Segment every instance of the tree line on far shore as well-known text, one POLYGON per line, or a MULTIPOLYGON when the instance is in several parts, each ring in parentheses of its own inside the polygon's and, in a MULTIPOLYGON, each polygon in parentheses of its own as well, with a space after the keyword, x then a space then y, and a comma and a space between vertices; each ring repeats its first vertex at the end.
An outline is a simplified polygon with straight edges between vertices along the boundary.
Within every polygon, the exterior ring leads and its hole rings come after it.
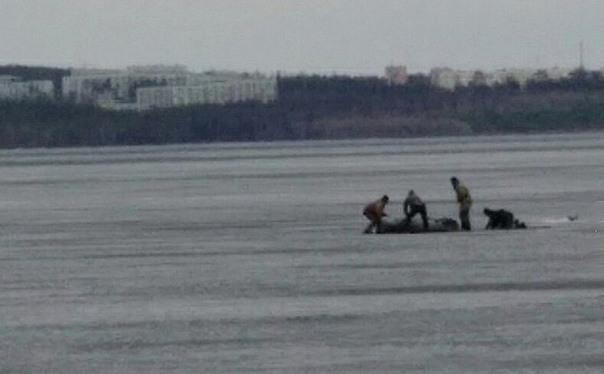
MULTIPOLYGON (((0 101, 0 148, 127 145, 244 141, 296 140, 317 139, 459 135, 529 132, 559 132, 604 129, 604 79, 600 72, 577 69, 568 78, 557 80, 537 76, 523 87, 513 80, 492 86, 477 84, 446 90, 433 86, 427 76, 421 74, 411 75, 406 85, 389 85, 386 80, 377 77, 307 76, 279 77, 278 82, 278 100, 271 103, 245 102, 222 105, 198 105, 138 112, 130 111, 112 111, 59 99, 12 101, 0 101)), ((30 78, 59 80, 67 71, 50 68, 28 68, 24 70, 30 78)), ((0 75, 8 73, 0 67, 0 75)), ((13 67, 12 74, 18 76, 13 67)))

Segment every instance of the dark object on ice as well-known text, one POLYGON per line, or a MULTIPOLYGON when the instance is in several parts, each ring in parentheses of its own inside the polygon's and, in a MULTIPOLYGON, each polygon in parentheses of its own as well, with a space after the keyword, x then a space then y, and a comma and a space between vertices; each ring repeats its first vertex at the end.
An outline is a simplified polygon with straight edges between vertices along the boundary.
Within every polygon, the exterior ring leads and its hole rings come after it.
POLYGON ((525 223, 520 221, 517 219, 515 219, 514 222, 514 228, 517 229, 526 229, 527 227, 525 223))
POLYGON ((496 210, 492 210, 488 208, 484 208, 484 213, 489 219, 485 229, 497 230, 500 229, 504 230, 515 229, 525 229, 526 227, 525 223, 515 219, 513 214, 506 210, 502 209, 496 210))
POLYGON ((573 215, 575 216, 568 216, 566 217, 570 220, 569 221, 573 222, 571 221, 576 221, 578 218, 578 214, 573 215))
POLYGON ((395 233, 402 233, 406 234, 415 233, 446 232, 459 231, 459 225, 455 219, 444 217, 443 218, 435 219, 428 218, 428 228, 424 228, 423 222, 419 220, 413 221, 409 221, 405 218, 393 220, 383 220, 377 227, 376 233, 380 234, 395 233))

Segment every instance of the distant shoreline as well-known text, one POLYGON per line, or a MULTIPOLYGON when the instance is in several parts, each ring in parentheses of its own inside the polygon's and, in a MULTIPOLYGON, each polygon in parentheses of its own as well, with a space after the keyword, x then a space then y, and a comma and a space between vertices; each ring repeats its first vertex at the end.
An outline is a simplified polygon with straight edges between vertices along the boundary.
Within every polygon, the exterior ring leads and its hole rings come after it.
POLYGON ((493 87, 481 85, 445 90, 434 86, 424 76, 413 77, 408 84, 395 86, 376 78, 326 77, 317 76, 279 78, 278 83, 278 99, 267 103, 252 101, 221 104, 194 105, 144 111, 114 111, 87 104, 76 104, 68 100, 43 100, 0 101, 0 149, 106 146, 297 140, 395 138, 505 134, 571 133, 604 130, 604 79, 602 75, 586 73, 564 81, 536 81, 523 88, 513 82, 493 87))

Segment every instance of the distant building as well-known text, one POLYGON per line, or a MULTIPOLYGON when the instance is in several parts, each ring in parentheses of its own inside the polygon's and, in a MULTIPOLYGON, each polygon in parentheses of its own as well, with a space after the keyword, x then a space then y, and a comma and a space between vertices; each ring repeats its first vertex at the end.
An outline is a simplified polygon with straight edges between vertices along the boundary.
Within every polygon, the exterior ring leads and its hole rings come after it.
POLYGON ((460 84, 459 73, 449 68, 446 67, 442 68, 433 68, 430 72, 430 80, 432 85, 443 88, 452 90, 460 84))
POLYGON ((3 75, 0 78, 0 99, 7 100, 17 100, 41 98, 41 97, 52 98, 54 91, 54 85, 52 81, 48 80, 43 80, 21 81, 18 77, 3 75))
POLYGON ((139 110, 145 110, 153 108, 161 108, 186 105, 203 104, 225 104, 231 102, 256 101, 266 103, 275 100, 277 95, 276 84, 276 78, 269 78, 262 76, 252 76, 248 75, 211 80, 199 77, 190 81, 196 85, 153 87, 137 88, 137 106, 139 110))
POLYGON ((407 83, 408 77, 407 70, 406 66, 387 66, 385 69, 385 76, 387 80, 390 85, 403 85, 407 83))
POLYGON ((77 103, 85 102, 99 104, 103 106, 112 106, 112 102, 118 103, 133 103, 137 101, 135 95, 137 87, 148 86, 185 85, 187 73, 185 68, 178 65, 174 67, 153 66, 149 67, 130 67, 124 70, 81 69, 72 71, 70 76, 63 77, 62 84, 63 96, 72 99, 77 103))
POLYGON ((537 69, 511 69, 507 70, 509 73, 507 77, 519 83, 520 87, 525 87, 528 81, 534 77, 537 72, 537 69))
POLYGON ((548 77, 553 80, 558 80, 562 79, 569 78, 571 74, 575 69, 566 68, 552 67, 554 68, 546 69, 546 70, 548 77))
POLYGON ((191 73, 183 66, 177 65, 171 66, 156 65, 129 67, 125 70, 73 70, 71 76, 63 77, 63 96, 72 98, 76 103, 89 102, 109 109, 120 110, 145 110, 153 108, 162 108, 186 105, 211 103, 222 104, 233 102, 252 100, 267 102, 275 100, 277 93, 276 77, 267 77, 259 73, 251 74, 225 71, 221 72, 213 71, 202 73, 191 73))
POLYGON ((473 71, 454 70, 446 67, 444 68, 435 68, 431 70, 430 75, 431 84, 446 89, 452 90, 459 86, 466 86, 473 84, 492 86, 498 84, 503 84, 511 80, 516 82, 523 88, 529 80, 535 79, 539 80, 548 79, 557 80, 565 78, 569 76, 571 69, 562 69, 557 67, 549 69, 501 69, 493 71, 484 72, 479 70, 473 71))
POLYGON ((499 69, 492 72, 487 73, 486 76, 486 85, 491 86, 493 86, 499 84, 504 84, 509 81, 514 79, 510 75, 507 70, 503 69, 499 69))

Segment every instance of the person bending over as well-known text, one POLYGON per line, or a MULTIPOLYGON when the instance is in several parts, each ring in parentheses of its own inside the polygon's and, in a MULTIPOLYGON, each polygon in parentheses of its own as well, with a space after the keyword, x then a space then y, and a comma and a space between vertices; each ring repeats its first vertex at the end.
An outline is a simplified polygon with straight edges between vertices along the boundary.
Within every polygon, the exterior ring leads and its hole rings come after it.
POLYGON ((371 233, 374 229, 378 227, 383 217, 387 216, 384 210, 386 205, 388 204, 389 198, 386 194, 379 199, 373 202, 368 204, 364 207, 363 214, 370 222, 364 231, 365 234, 371 233))
POLYGON ((409 225, 412 219, 415 215, 420 214, 423 222, 423 227, 426 231, 429 227, 426 205, 419 196, 415 194, 414 190, 410 190, 403 204, 404 212, 406 216, 405 226, 409 225))

